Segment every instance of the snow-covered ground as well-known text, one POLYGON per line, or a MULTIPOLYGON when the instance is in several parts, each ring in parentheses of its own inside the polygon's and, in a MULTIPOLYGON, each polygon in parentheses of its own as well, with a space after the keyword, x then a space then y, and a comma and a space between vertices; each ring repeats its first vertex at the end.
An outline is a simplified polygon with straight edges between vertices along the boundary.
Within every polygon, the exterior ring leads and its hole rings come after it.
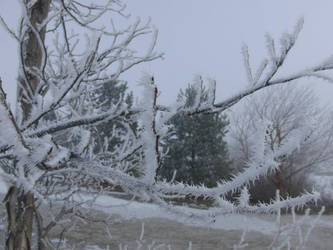
MULTIPOLYGON (((236 214, 216 217, 214 222, 209 222, 172 213, 156 205, 133 201, 125 200, 108 196, 98 196, 90 210, 92 221, 79 223, 66 234, 68 245, 61 249, 68 249, 67 246, 75 244, 74 249, 129 249, 153 249, 168 250, 189 249, 190 245, 192 250, 201 249, 207 250, 220 249, 232 249, 240 243, 243 234, 245 232, 244 243, 248 245, 244 249, 268 249, 279 229, 276 222, 276 215, 244 215, 236 214), (98 222, 102 220, 108 221, 108 225, 98 222)), ((316 224, 310 236, 305 249, 333 249, 333 215, 323 215, 316 224)), ((281 233, 284 238, 290 236, 290 242, 297 245, 300 238, 298 228, 281 233)), ((306 233, 316 216, 311 216, 301 225, 302 238, 306 238, 306 233)), ((181 210, 187 213, 203 213, 208 211, 183 206, 181 210)), ((292 222, 292 216, 284 214, 281 218, 282 226, 292 222)), ((87 201, 90 197, 85 194, 77 198, 87 201)), ((58 237, 60 232, 56 230, 52 232, 51 237, 58 237)), ((3 193, 7 188, 0 186, 0 192, 3 193)), ((297 221, 301 219, 301 215, 296 217, 297 221)))
MULTIPOLYGON (((261 219, 257 216, 249 216, 238 214, 222 216, 216 217, 214 223, 198 219, 185 217, 168 211, 154 204, 150 204, 134 201, 129 201, 108 196, 99 196, 96 200, 96 204, 93 208, 108 214, 115 214, 126 220, 137 219, 143 219, 158 218, 176 221, 181 223, 187 226, 202 227, 214 229, 233 230, 241 230, 245 229, 249 231, 254 231, 266 234, 272 233, 272 221, 269 221, 270 216, 265 219, 261 219)), ((194 211, 197 214, 205 211, 197 209, 186 207, 185 206, 180 209, 189 214, 194 211)))
MULTIPOLYGON (((84 249, 99 249, 97 245, 102 248, 109 245, 111 249, 120 249, 119 245, 129 244, 129 249, 136 249, 138 243, 145 245, 142 249, 148 249, 149 244, 156 242, 155 247, 159 244, 164 244, 164 248, 162 247, 157 249, 174 249, 188 249, 188 244, 192 244, 192 249, 231 249, 240 242, 243 233, 245 233, 244 243, 248 244, 245 249, 266 249, 272 242, 279 229, 274 215, 242 215, 238 214, 216 217, 214 223, 205 222, 192 218, 184 217, 168 212, 153 204, 142 203, 135 201, 127 201, 116 198, 104 196, 97 197, 96 204, 93 208, 99 215, 112 216, 112 222, 109 229, 111 236, 105 233, 106 229, 98 228, 105 232, 104 239, 99 232, 95 237, 98 227, 90 225, 84 229, 81 228, 83 234, 92 236, 89 240, 98 238, 98 241, 90 241, 90 247, 84 249), (142 223, 144 223, 144 240, 140 241, 142 223)), ((310 235, 305 249, 333 249, 333 216, 326 215, 321 217, 310 235)), ((309 228, 316 216, 311 216, 302 223, 295 223, 296 227, 287 230, 279 228, 283 231, 281 238, 290 237, 290 240, 295 246, 299 244, 300 238, 304 239, 309 228), (298 231, 297 225, 301 226, 298 231), (298 235, 301 231, 303 236, 298 235)), ((282 225, 286 225, 292 221, 292 216, 288 215, 281 218, 282 225)), ((198 209, 183 207, 183 211, 201 213, 198 209)), ((296 221, 302 221, 302 216, 297 216, 296 221)), ((75 235, 76 239, 83 236, 75 235)), ((88 199, 84 195, 82 199, 88 199)))

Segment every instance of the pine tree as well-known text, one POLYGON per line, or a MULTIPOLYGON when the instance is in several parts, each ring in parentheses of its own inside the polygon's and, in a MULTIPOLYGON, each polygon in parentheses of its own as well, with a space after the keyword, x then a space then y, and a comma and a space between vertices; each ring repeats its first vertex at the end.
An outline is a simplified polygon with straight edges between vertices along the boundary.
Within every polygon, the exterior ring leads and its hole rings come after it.
MULTIPOLYGON (((131 92, 126 94, 127 88, 128 88, 126 82, 120 81, 103 82, 95 91, 94 89, 91 99, 91 101, 97 112, 106 112, 115 107, 119 103, 125 101, 129 108, 133 105, 133 93, 131 92)), ((95 126, 93 131, 94 145, 94 153, 99 153, 103 151, 112 152, 121 142, 120 136, 127 131, 127 128, 124 128, 124 124, 120 121, 108 121, 99 124, 95 126)), ((131 124, 132 130, 136 130, 136 124, 131 124)))
MULTIPOLYGON (((163 161, 163 166, 160 171, 161 177, 171 181, 173 177, 175 181, 181 181, 190 184, 203 184, 209 187, 215 186, 218 180, 228 177, 230 172, 230 162, 226 143, 224 139, 227 132, 227 126, 229 123, 226 116, 219 113, 211 113, 209 114, 201 114, 193 116, 184 116, 178 115, 173 118, 170 125, 173 127, 173 132, 166 140, 164 145, 168 152, 163 161)), ((178 101, 184 101, 189 108, 194 104, 196 93, 195 88, 191 85, 184 91, 181 90, 178 96, 178 101)), ((207 99, 207 91, 203 91, 202 98, 207 99)))

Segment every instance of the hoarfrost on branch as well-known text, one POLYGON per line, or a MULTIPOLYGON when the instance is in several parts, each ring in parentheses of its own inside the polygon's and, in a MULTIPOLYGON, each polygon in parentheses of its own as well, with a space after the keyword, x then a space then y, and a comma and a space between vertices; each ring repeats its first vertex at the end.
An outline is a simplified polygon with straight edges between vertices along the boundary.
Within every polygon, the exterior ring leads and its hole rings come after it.
MULTIPOLYGON (((243 47, 244 63, 249 83, 247 88, 224 100, 216 101, 215 95, 216 83, 213 79, 208 81, 208 101, 203 101, 198 94, 192 107, 187 107, 183 102, 168 106, 158 105, 158 79, 146 74, 141 81, 145 93, 139 105, 129 108, 123 100, 106 112, 91 109, 89 105, 94 91, 99 84, 119 80, 123 73, 138 64, 159 59, 164 54, 155 52, 157 32, 148 22, 144 23, 139 19, 127 27, 119 29, 115 27, 112 17, 116 15, 125 17, 125 6, 119 1, 109 1, 102 5, 86 5, 77 1, 54 0, 50 1, 48 15, 42 22, 32 23, 31 18, 35 2, 21 0, 22 14, 21 24, 18 32, 11 31, 2 18, 1 23, 18 42, 20 51, 19 87, 21 91, 18 101, 17 115, 13 115, 8 107, 6 97, 1 86, 0 105, 1 118, 0 123, 1 132, 0 158, 3 164, 1 175, 8 185, 17 187, 25 193, 31 193, 40 202, 46 204, 59 199, 67 201, 51 224, 39 226, 43 233, 39 237, 44 237, 51 227, 61 222, 60 217, 70 213, 79 217, 79 210, 73 197, 76 193, 85 192, 96 194, 112 194, 121 192, 143 200, 153 202, 174 213, 185 213, 168 201, 186 198, 194 199, 202 198, 214 201, 215 208, 199 214, 184 214, 188 216, 212 218, 217 215, 238 212, 263 213, 273 213, 281 208, 302 206, 306 203, 318 199, 318 193, 306 193, 302 196, 273 201, 268 204, 250 205, 246 185, 278 167, 278 158, 290 152, 290 145, 285 145, 286 150, 271 151, 265 143, 265 129, 257 153, 248 163, 248 167, 228 180, 220 180, 215 188, 209 188, 181 183, 169 183, 159 178, 158 173, 163 156, 160 145, 171 130, 168 121, 176 115, 195 115, 201 113, 220 112, 226 110, 237 103, 243 98, 261 89, 277 84, 281 84, 305 77, 323 78, 322 72, 333 69, 332 59, 328 59, 323 63, 279 78, 275 77, 295 43, 303 24, 303 20, 299 21, 293 32, 283 35, 280 41, 280 51, 276 52, 275 43, 271 37, 267 35, 268 59, 264 59, 255 73, 251 68, 249 52, 247 46, 243 47), (127 126, 128 131, 123 137, 124 144, 119 147, 106 159, 92 153, 88 131, 96 124, 116 120, 125 124, 136 123, 140 126, 136 134, 131 130, 131 126, 127 126), (27 38, 35 36, 39 49, 40 63, 32 66, 27 61, 28 55, 27 38), (137 53, 133 47, 138 37, 151 35, 151 43, 144 54, 137 53), (232 202, 226 199, 227 194, 236 192, 243 190, 237 202, 232 202), (104 20, 107 14, 111 14, 111 29, 99 24, 98 20, 104 20), (83 37, 74 31, 69 32, 69 28, 74 26, 78 31, 84 31, 87 35, 83 37), (86 43, 86 47, 80 46, 83 39, 86 43), (75 145, 86 145, 77 150, 75 145), (32 106, 27 111, 26 105, 32 106)), ((202 77, 197 77, 195 86, 198 93, 202 92, 205 84, 202 77)), ((295 140, 292 146, 298 147, 295 140)), ((305 139, 299 136, 299 140, 305 139)))

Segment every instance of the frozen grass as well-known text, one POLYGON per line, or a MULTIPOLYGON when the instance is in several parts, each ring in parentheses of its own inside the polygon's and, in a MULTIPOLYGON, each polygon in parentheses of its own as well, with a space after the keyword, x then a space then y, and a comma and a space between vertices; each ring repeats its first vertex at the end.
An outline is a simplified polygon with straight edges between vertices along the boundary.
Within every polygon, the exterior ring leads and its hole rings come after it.
MULTIPOLYGON (((82 221, 75 225, 65 236, 66 240, 59 245, 59 249, 81 249, 108 249, 133 250, 140 249, 179 250, 188 250, 190 244, 192 250, 201 249, 209 250, 222 249, 265 249, 272 244, 278 230, 275 215, 242 215, 238 214, 216 217, 214 223, 209 223, 193 219, 185 218, 166 212, 156 205, 125 200, 104 196, 100 196, 93 207, 88 209, 90 217, 95 221, 82 221), (103 220, 108 221, 108 225, 99 222, 103 220), (144 223, 144 229, 142 234, 142 223, 144 223)), ((330 249, 333 244, 332 234, 333 230, 333 216, 325 216, 321 217, 310 235, 305 249, 330 249)), ((299 228, 290 224, 293 220, 292 215, 281 215, 281 224, 287 231, 291 244, 297 245, 299 240, 299 229, 300 229, 304 238, 315 216, 309 216, 301 223, 299 228)), ((56 241, 61 229, 57 227, 50 236, 56 241)), ((80 199, 88 201, 89 196, 81 195, 80 199)), ((188 212, 199 209, 183 207, 188 212)), ((297 221, 305 217, 295 215, 297 221)), ((281 234, 278 243, 286 236, 281 234)), ((274 249, 279 249, 276 244, 274 249)))
MULTIPOLYGON (((96 218, 111 216, 110 219, 111 223, 106 231, 104 226, 91 224, 79 226, 69 237, 73 243, 80 241, 86 235, 91 236, 85 239, 89 244, 98 246, 102 249, 118 249, 121 243, 121 249, 137 249, 138 239, 142 239, 141 228, 143 222, 145 224, 144 239, 143 249, 149 249, 148 245, 154 243, 157 249, 187 249, 190 241, 193 249, 287 249, 289 243, 293 249, 314 249, 329 249, 333 244, 331 237, 333 229, 333 216, 322 216, 317 222, 315 227, 311 232, 315 216, 310 216, 282 215, 278 224, 274 215, 242 215, 238 214, 216 217, 214 224, 187 218, 178 217, 163 210, 155 205, 102 196, 97 198, 95 206, 93 210, 96 218), (303 242, 307 243, 302 246, 303 242)), ((194 208, 182 207, 190 213, 194 208)), ((82 195, 82 199, 89 198, 82 195)))

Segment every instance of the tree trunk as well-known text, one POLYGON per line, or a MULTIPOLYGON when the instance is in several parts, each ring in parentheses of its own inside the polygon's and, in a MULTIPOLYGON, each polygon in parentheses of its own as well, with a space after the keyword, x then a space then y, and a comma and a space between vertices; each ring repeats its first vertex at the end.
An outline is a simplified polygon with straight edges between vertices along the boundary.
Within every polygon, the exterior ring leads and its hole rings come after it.
POLYGON ((34 197, 32 193, 24 193, 23 189, 12 186, 9 190, 4 200, 6 208, 8 221, 7 237, 6 242, 6 246, 8 250, 27 250, 31 249, 32 228, 33 224, 34 204, 34 197))
MULTIPOLYGON (((34 74, 32 74, 33 68, 37 68, 42 70, 41 67, 44 62, 42 62, 43 58, 43 49, 39 41, 45 42, 46 27, 43 27, 39 32, 39 38, 35 33, 30 27, 24 36, 25 41, 21 43, 20 52, 23 59, 22 66, 23 72, 20 72, 19 79, 19 85, 17 91, 18 104, 21 109, 22 115, 22 122, 26 121, 29 117, 32 109, 32 104, 34 100, 35 95, 38 90, 38 86, 41 80, 34 74), (28 69, 32 70, 30 72, 28 69)), ((28 12, 30 18, 30 22, 37 31, 38 24, 41 24, 47 17, 49 10, 51 0, 38 0, 31 8, 28 12)))
MULTIPOLYGON (((39 31, 38 30, 38 24, 41 24, 47 17, 49 10, 51 0, 37 0, 28 11, 31 25, 39 32, 39 38, 30 27, 23 36, 23 40, 20 44, 20 52, 23 57, 21 68, 24 70, 19 72, 19 84, 17 88, 17 103, 21 110, 18 112, 22 112, 22 122, 28 120, 32 109, 32 104, 40 82, 40 78, 28 71, 34 68, 42 69, 43 49, 39 41, 45 42, 46 26, 39 31)), ((32 192, 26 192, 23 187, 11 186, 4 200, 6 207, 8 222, 7 231, 6 246, 8 250, 31 250, 31 243, 35 210, 35 199, 32 192)), ((42 239, 38 239, 39 243, 38 249, 45 249, 42 243, 42 239)), ((30 0, 27 1, 28 4, 30 0)))

